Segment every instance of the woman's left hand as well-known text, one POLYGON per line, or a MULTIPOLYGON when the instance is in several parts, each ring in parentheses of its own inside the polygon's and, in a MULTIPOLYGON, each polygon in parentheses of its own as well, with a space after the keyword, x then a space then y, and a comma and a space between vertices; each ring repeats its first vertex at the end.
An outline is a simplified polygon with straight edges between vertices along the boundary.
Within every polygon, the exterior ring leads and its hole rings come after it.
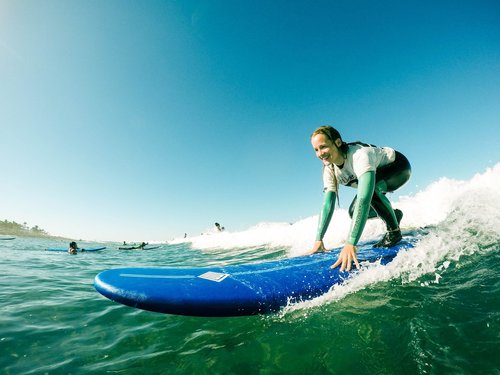
POLYGON ((352 264, 353 261, 357 269, 361 269, 356 255, 357 247, 350 244, 346 244, 343 248, 339 255, 339 257, 335 263, 331 267, 332 269, 338 267, 340 264, 340 271, 342 272, 345 270, 350 272, 352 264))

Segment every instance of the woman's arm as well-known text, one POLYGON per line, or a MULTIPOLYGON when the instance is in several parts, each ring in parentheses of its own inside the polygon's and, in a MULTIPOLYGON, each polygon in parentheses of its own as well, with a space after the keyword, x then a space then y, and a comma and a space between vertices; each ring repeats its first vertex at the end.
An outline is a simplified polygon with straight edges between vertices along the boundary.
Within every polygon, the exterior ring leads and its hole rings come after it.
POLYGON ((341 251, 337 260, 331 267, 332 268, 340 267, 340 271, 350 271, 353 261, 358 270, 360 267, 356 254, 357 250, 356 244, 361 236, 363 230, 366 223, 375 186, 375 172, 373 171, 366 172, 358 178, 358 183, 357 200, 351 224, 350 234, 346 243, 341 251))
POLYGON ((335 205, 336 193, 332 191, 327 191, 324 193, 323 204, 322 209, 319 218, 318 227, 316 237, 316 241, 322 241, 331 220, 334 211, 335 205))
POLYGON ((330 222, 331 218, 333 214, 335 205, 336 193, 332 191, 327 191, 324 193, 322 210, 321 210, 318 223, 318 227, 316 236, 316 240, 311 250, 306 254, 312 254, 319 251, 324 251, 326 250, 322 241, 330 222))
POLYGON ((358 178, 357 198, 352 219, 350 233, 346 244, 355 245, 358 243, 367 220, 370 209, 370 205, 375 186, 375 171, 367 171, 358 178))

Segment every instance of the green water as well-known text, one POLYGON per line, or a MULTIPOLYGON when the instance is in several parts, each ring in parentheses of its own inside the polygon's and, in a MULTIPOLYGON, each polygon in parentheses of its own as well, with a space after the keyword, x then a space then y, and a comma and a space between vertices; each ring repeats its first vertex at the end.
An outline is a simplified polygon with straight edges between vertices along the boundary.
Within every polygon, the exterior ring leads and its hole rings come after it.
POLYGON ((500 374, 500 347, 500 286, 498 271, 500 264, 498 233, 469 234, 463 242, 443 242, 443 236, 439 231, 392 265, 367 272, 355 283, 340 288, 312 303, 304 303, 274 315, 231 318, 200 318, 159 314, 126 307, 106 299, 95 291, 92 284, 96 273, 109 268, 172 265, 199 266, 221 262, 238 263, 286 256, 287 249, 255 249, 242 255, 239 249, 204 251, 193 249, 187 245, 165 246, 158 250, 125 252, 117 250, 118 244, 109 244, 103 252, 72 255, 43 251, 47 247, 62 245, 47 240, 20 238, 0 244, 0 370, 6 374, 68 374, 105 373, 134 374, 140 371, 151 374, 500 374), (441 247, 439 254, 433 250, 438 242, 441 247))

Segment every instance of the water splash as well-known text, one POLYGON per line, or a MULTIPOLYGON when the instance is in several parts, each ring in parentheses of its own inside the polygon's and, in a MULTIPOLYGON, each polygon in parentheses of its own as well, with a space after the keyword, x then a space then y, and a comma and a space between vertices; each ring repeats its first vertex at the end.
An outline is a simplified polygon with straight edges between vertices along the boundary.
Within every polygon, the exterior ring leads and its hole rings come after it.
MULTIPOLYGON (((484 198, 487 202, 481 210, 481 214, 487 222, 498 222, 498 215, 500 203, 498 188, 500 184, 500 162, 493 167, 467 181, 456 180, 444 178, 434 182, 426 188, 412 196, 401 197, 398 201, 392 202, 393 206, 402 210, 405 214, 401 223, 402 228, 408 228, 435 226, 448 219, 451 212, 462 209, 464 202, 471 201, 464 213, 465 217, 478 213, 477 202, 484 198)), ((191 247, 204 250, 217 249, 224 249, 229 250, 255 248, 286 248, 289 256, 296 256, 304 253, 312 246, 315 237, 318 219, 316 215, 293 223, 260 223, 246 230, 239 232, 228 231, 217 233, 212 233, 184 239, 180 238, 170 242, 174 244, 189 243, 191 247)), ((324 240, 327 247, 332 248, 340 246, 344 243, 348 235, 350 226, 350 219, 346 209, 336 208, 324 240)), ((384 233, 385 227, 382 221, 378 219, 368 220, 360 241, 367 241, 375 239, 384 233)))
MULTIPOLYGON (((471 255, 476 254, 485 255, 492 249, 498 249, 500 241, 500 163, 467 181, 444 178, 434 182, 426 188, 412 196, 405 196, 393 203, 394 207, 402 209, 405 215, 401 224, 403 228, 425 228, 425 232, 415 248, 402 252, 389 265, 365 264, 356 277, 350 279, 344 284, 335 286, 325 295, 312 300, 288 306, 281 314, 288 314, 297 310, 301 314, 317 306, 336 302, 351 294, 381 282, 395 281, 403 284, 418 282, 422 287, 446 281, 446 273, 450 266, 469 261, 471 255)), ((252 256, 262 257, 276 248, 286 249, 286 256, 296 256, 306 252, 313 243, 318 217, 316 215, 294 223, 261 223, 245 231, 216 233, 188 239, 192 247, 205 251, 224 250, 231 256, 250 254, 244 261, 251 261, 252 256)), ((345 209, 336 209, 324 242, 329 247, 337 247, 342 245, 349 231, 350 219, 345 209)), ((367 223, 361 241, 374 240, 384 232, 385 227, 381 220, 375 218, 367 223)))
POLYGON ((497 188, 500 178, 500 164, 483 174, 477 175, 467 182, 443 179, 433 184, 427 189, 413 198, 408 197, 403 199, 400 207, 405 207, 410 213, 410 220, 415 224, 425 224, 425 235, 421 237, 416 247, 399 253, 393 261, 385 266, 378 264, 366 264, 358 274, 343 284, 334 286, 329 292, 313 300, 291 305, 284 309, 282 314, 305 310, 343 299, 347 295, 357 292, 376 283, 396 280, 402 284, 417 282, 424 287, 446 281, 446 273, 451 265, 458 266, 475 261, 473 255, 486 256, 500 248, 500 193, 497 188), (433 208, 432 214, 426 219, 415 220, 419 213, 428 208, 433 208))

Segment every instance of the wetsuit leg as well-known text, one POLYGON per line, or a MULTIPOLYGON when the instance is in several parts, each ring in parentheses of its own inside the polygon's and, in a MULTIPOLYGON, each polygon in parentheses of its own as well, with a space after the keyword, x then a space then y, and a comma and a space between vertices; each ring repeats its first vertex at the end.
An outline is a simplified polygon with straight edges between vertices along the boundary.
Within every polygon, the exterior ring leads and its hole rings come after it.
POLYGON ((395 150, 396 156, 395 161, 376 170, 376 183, 384 181, 386 185, 386 189, 382 192, 392 192, 396 190, 408 181, 410 177, 411 173, 411 166, 409 162, 405 156, 399 152, 395 150))
POLYGON ((371 204, 372 208, 376 211, 377 215, 383 220, 386 226, 389 231, 398 229, 399 225, 396 216, 388 198, 381 192, 376 188, 372 198, 371 204))
MULTIPOLYGON (((371 206, 369 213, 368 218, 369 219, 380 217, 386 224, 388 230, 396 229, 401 219, 402 215, 401 211, 397 212, 399 213, 394 212, 394 223, 392 212, 393 210, 387 197, 376 188, 374 193, 372 197, 371 206)), ((353 214, 355 205, 356 204, 357 196, 355 196, 349 208, 349 214, 351 218, 353 214)))
MULTIPOLYGON (((350 218, 352 219, 356 202, 357 200, 357 195, 356 195, 351 203, 348 211, 349 213, 350 218)), ((375 210, 371 207, 368 215, 368 219, 370 219, 378 217, 378 216, 375 210)))
MULTIPOLYGON (((408 181, 411 174, 411 165, 404 155, 397 151, 394 162, 377 169, 376 172, 376 188, 372 198, 371 207, 368 218, 380 217, 386 224, 389 230, 395 229, 399 227, 399 222, 401 219, 402 213, 395 214, 389 201, 385 196, 385 192, 392 192, 396 190, 408 181)), ((355 196, 349 208, 349 215, 352 218, 357 196, 355 196)))

